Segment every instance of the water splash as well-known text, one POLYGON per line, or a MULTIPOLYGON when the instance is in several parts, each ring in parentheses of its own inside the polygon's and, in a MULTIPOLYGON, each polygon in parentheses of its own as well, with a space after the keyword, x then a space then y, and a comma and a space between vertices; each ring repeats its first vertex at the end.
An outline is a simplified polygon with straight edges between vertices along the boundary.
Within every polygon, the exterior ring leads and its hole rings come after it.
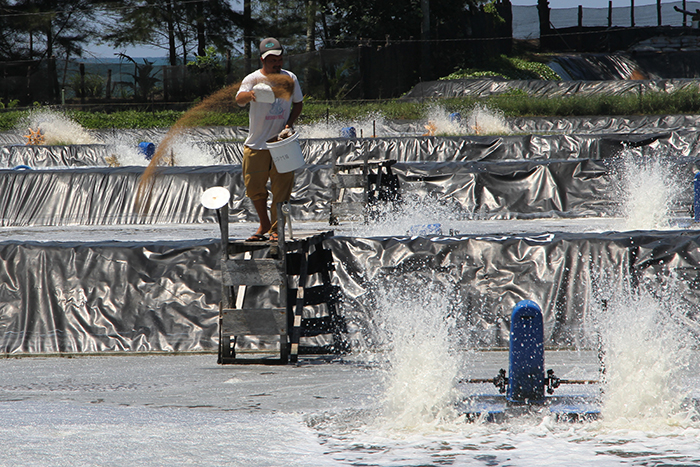
POLYGON ((360 120, 355 120, 343 119, 336 117, 330 117, 326 120, 302 125, 298 127, 301 138, 310 139, 317 139, 336 138, 341 136, 341 129, 348 127, 354 127, 357 138, 381 137, 386 135, 387 120, 385 116, 379 112, 373 112, 368 114, 360 120))
POLYGON ((35 130, 39 128, 44 136, 44 144, 49 145, 65 145, 88 144, 102 143, 92 135, 84 128, 79 124, 64 114, 49 110, 43 109, 32 111, 21 124, 21 129, 24 131, 27 127, 35 130))
POLYGON ((424 196, 404 193, 400 203, 381 203, 376 206, 373 220, 368 223, 353 223, 351 229, 353 236, 403 236, 409 234, 417 226, 435 224, 439 224, 443 235, 447 235, 450 229, 457 225, 458 221, 463 220, 468 214, 462 206, 452 198, 440 199, 437 195, 431 194, 424 196))
POLYGON ((428 123, 425 125, 434 135, 443 136, 455 136, 475 134, 478 135, 488 135, 511 134, 512 130, 507 122, 503 113, 499 110, 495 110, 481 104, 477 104, 468 111, 466 115, 456 115, 440 105, 433 105, 429 107, 427 114, 428 123))
POLYGON ((513 131, 507 122, 502 111, 492 109, 483 105, 476 104, 469 112, 465 120, 466 126, 474 133, 480 135, 494 135, 511 134, 513 131))
POLYGON ((605 426, 644 429, 673 425, 689 421, 692 414, 682 404, 687 391, 682 382, 690 361, 692 337, 685 316, 687 306, 682 301, 681 282, 671 276, 662 278, 656 276, 635 287, 628 282, 605 287, 597 291, 597 309, 595 313, 597 328, 604 351, 605 380, 602 412, 605 426))
MULTIPOLYGON (((454 336, 457 332, 456 320, 452 315, 453 301, 450 297, 449 285, 445 285, 445 276, 439 279, 426 270, 419 274, 414 271, 406 274, 397 273, 382 277, 375 288, 376 306, 374 320, 376 343, 387 351, 387 361, 385 367, 385 383, 382 406, 382 414, 376 422, 382 429, 391 432, 412 432, 429 431, 457 419, 455 405, 458 395, 455 386, 463 358, 456 355, 454 343, 460 341, 454 336)), ((409 269, 421 266, 414 263, 409 269)))
POLYGON ((462 123, 461 118, 455 118, 451 117, 451 113, 441 105, 432 105, 428 107, 427 116, 426 130, 433 135, 442 136, 454 136, 465 135, 468 131, 462 123))
MULTIPOLYGON (((173 160, 173 165, 184 166, 208 166, 220 163, 215 154, 213 149, 204 145, 198 145, 191 141, 186 134, 180 134, 178 138, 174 138, 170 141, 169 150, 173 160)), ((147 166, 150 162, 139 149, 138 144, 141 141, 135 137, 130 138, 118 137, 107 137, 105 143, 107 148, 107 152, 116 159, 120 166, 147 166)), ((154 140, 156 147, 161 143, 157 140, 154 140)))
POLYGON ((657 155, 647 156, 628 150, 622 153, 619 160, 619 166, 615 172, 617 189, 621 200, 620 213, 626 220, 625 227, 629 230, 649 230, 653 229, 662 230, 671 228, 672 209, 677 203, 683 191, 683 187, 674 171, 673 165, 657 155))

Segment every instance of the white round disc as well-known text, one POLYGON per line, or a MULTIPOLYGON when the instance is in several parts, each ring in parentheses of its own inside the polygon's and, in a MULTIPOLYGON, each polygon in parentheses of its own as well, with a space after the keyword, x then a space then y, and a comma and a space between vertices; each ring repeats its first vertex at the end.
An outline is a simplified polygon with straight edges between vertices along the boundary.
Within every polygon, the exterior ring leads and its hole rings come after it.
POLYGON ((218 209, 222 207, 227 204, 230 198, 230 194, 229 190, 224 187, 211 187, 201 194, 201 202, 204 207, 210 209, 218 209))

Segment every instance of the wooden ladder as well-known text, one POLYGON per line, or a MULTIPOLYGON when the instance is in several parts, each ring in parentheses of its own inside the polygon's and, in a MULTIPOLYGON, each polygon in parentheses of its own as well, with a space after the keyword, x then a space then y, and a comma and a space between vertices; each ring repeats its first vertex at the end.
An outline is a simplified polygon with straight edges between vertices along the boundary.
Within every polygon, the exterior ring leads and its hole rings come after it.
POLYGON ((333 231, 301 235, 297 238, 285 238, 285 218, 278 204, 279 219, 278 224, 279 239, 278 243, 236 241, 231 243, 228 238, 228 211, 226 205, 219 216, 222 237, 222 296, 219 321, 220 340, 218 361, 222 364, 261 363, 283 364, 297 362, 300 354, 317 354, 340 353, 347 350, 345 320, 338 314, 339 287, 331 284, 331 273, 334 269, 332 251, 323 247, 323 241, 333 236, 333 231), (245 357, 236 352, 236 339, 241 336, 279 336, 279 348, 273 357, 269 352, 263 357, 245 357), (331 344, 319 346, 302 345, 302 338, 320 335, 330 336, 331 344), (262 302, 274 304, 266 307, 247 304, 256 301, 252 299, 246 300, 246 296, 251 290, 266 297, 262 302), (313 310, 312 316, 304 316, 305 310, 313 310))

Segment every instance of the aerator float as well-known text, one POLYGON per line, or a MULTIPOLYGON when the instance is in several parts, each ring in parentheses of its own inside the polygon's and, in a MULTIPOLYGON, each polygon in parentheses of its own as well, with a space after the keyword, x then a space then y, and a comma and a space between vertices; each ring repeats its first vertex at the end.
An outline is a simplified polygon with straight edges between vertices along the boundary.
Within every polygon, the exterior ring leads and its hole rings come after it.
POLYGON ((514 308, 511 317, 508 376, 505 369, 501 369, 495 378, 464 380, 460 383, 492 383, 498 388, 500 395, 478 394, 470 396, 463 401, 460 408, 468 420, 474 421, 480 418, 490 421, 500 421, 510 416, 518 416, 535 412, 549 412, 558 420, 576 421, 596 419, 600 413, 598 394, 578 395, 553 396, 554 390, 563 384, 593 385, 600 382, 596 380, 566 380, 556 377, 551 369, 545 373, 543 316, 540 307, 533 301, 526 300, 519 302, 514 308))

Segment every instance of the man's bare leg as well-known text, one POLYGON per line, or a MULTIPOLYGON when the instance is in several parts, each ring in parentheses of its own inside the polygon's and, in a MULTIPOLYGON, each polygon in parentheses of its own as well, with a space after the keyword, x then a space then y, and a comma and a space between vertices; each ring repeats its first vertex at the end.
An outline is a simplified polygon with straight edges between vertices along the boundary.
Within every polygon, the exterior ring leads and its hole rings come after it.
POLYGON ((268 214, 267 205, 267 199, 262 199, 258 200, 252 200, 255 209, 258 215, 260 221, 258 230, 256 231, 256 235, 265 235, 270 230, 271 226, 271 222, 268 214))

